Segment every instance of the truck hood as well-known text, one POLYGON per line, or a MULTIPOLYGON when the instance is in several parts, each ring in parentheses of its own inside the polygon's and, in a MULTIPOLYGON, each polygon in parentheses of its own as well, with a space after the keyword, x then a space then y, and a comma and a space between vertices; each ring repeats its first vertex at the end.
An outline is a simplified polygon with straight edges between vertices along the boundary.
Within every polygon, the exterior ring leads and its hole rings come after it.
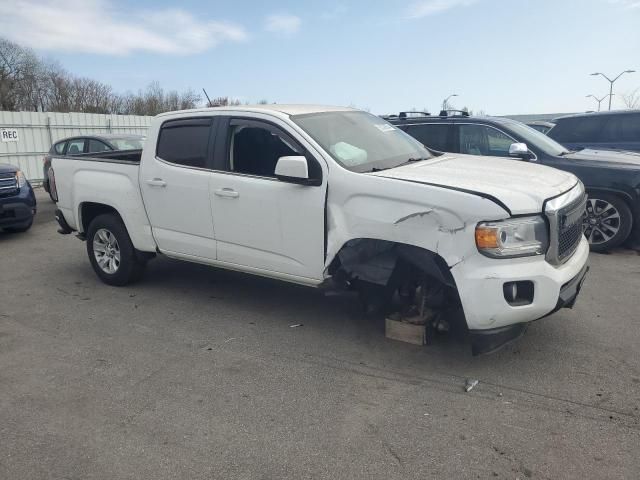
POLYGON ((493 200, 507 208, 511 215, 540 213, 545 200, 559 195, 571 189, 579 182, 573 174, 548 167, 518 160, 457 154, 445 154, 433 159, 413 163, 371 174, 387 178, 445 187, 473 193, 493 200))
POLYGON ((604 150, 585 149, 578 151, 567 154, 562 158, 575 160, 587 163, 591 166, 600 166, 608 168, 614 168, 640 170, 640 153, 609 150, 604 150))

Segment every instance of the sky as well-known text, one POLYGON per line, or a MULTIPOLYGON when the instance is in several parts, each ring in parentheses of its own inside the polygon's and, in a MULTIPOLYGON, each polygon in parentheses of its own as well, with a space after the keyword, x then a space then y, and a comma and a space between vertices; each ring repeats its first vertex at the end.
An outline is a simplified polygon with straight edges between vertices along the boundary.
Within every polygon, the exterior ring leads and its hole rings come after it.
MULTIPOLYGON (((109 83, 117 92, 136 91, 157 80, 166 89, 206 89, 211 97, 229 96, 245 102, 310 103, 357 106, 378 114, 414 109, 438 111, 444 97, 454 93, 453 106, 496 115, 573 112, 595 109, 596 103, 585 95, 605 96, 610 83, 589 73, 602 72, 612 77, 629 68, 639 73, 623 75, 615 84, 615 92, 622 93, 640 88, 640 0, 228 0, 224 1, 110 0, 0 0, 0 35, 35 50, 44 57, 60 62, 70 72, 109 83)), ((619 95, 614 97, 614 107, 622 107, 619 95)))

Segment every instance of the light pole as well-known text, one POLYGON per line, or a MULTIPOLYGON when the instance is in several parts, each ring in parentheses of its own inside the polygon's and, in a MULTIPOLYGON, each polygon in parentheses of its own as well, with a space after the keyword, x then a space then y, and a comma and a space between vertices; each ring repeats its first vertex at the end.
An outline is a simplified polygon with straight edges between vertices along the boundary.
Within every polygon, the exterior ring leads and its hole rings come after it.
POLYGON ((601 98, 599 98, 592 94, 590 94, 585 97, 585 98, 589 98, 590 97, 596 100, 598 104, 598 113, 601 109, 601 102, 610 95, 608 94, 604 96, 601 98))
POLYGON ((628 73, 633 73, 636 71, 634 70, 625 70, 612 80, 606 75, 600 72, 596 72, 591 74, 593 76, 602 75, 607 81, 611 82, 610 83, 609 105, 609 110, 611 110, 612 99, 613 93, 613 85, 623 74, 628 73))
POLYGON ((459 95, 457 94, 451 94, 443 101, 442 108, 443 111, 448 109, 447 108, 447 107, 449 99, 453 97, 457 97, 459 95))

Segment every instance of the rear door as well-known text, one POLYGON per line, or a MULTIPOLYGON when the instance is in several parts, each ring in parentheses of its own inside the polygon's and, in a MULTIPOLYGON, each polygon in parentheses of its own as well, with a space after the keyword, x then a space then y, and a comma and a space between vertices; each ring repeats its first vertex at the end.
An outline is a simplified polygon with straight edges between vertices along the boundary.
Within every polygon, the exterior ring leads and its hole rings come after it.
POLYGON ((214 144, 215 117, 190 117, 165 121, 160 127, 154 153, 150 152, 144 153, 140 174, 140 184, 145 206, 151 225, 153 236, 162 252, 189 257, 216 260, 216 248, 209 196, 209 185, 214 144))
POLYGON ((219 261, 227 263, 316 281, 322 279, 324 262, 326 174, 302 138, 294 138, 276 120, 271 121, 241 118, 227 118, 217 138, 216 161, 219 165, 211 177, 211 201, 219 261), (279 157, 304 154, 307 158, 311 177, 319 180, 319 185, 311 186, 288 183, 277 179, 273 171, 279 157))

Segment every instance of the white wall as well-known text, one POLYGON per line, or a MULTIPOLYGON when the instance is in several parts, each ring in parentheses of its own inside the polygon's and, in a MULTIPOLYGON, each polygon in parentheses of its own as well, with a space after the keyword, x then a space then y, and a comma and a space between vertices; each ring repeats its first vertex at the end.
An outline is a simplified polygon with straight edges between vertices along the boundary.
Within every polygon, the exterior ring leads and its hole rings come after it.
POLYGON ((42 180, 43 175, 42 166, 42 159, 49 150, 52 144, 61 139, 73 136, 107 133, 138 134, 146 134, 152 117, 146 116, 43 112, 20 112, 0 111, 0 130, 5 129, 18 130, 18 142, 0 142, 0 163, 6 163, 17 165, 25 174, 30 181, 37 183, 42 180))

